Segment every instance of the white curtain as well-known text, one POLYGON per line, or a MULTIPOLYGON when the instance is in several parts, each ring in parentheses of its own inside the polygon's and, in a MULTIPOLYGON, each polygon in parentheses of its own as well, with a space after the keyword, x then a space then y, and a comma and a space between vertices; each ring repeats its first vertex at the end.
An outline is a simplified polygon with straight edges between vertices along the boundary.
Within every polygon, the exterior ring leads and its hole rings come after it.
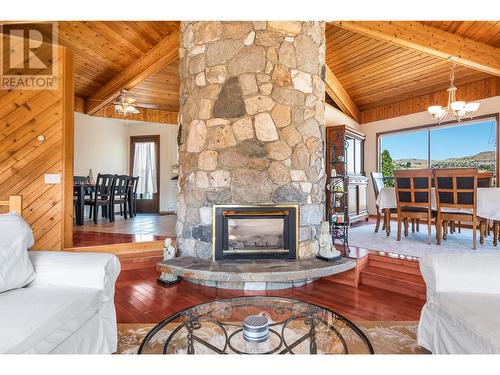
POLYGON ((135 143, 135 148, 133 168, 133 176, 139 176, 137 191, 138 194, 150 194, 157 193, 157 174, 156 157, 155 142, 142 142, 140 143, 135 143))

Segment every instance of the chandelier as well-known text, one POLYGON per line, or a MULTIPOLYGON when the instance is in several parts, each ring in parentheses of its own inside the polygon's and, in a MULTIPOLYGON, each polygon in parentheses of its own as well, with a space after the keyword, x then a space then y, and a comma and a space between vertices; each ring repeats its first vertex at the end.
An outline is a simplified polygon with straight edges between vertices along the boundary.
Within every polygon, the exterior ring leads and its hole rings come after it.
POLYGON ((447 59, 451 62, 450 81, 450 85, 448 89, 448 103, 446 107, 443 107, 439 105, 435 105, 428 107, 428 112, 432 115, 433 119, 439 123, 449 115, 450 111, 459 123, 464 117, 472 117, 474 112, 478 110, 480 103, 474 102, 456 101, 456 94, 457 88, 454 84, 456 61, 456 57, 451 56, 447 59))
POLYGON ((137 114, 141 112, 133 104, 136 100, 128 96, 128 92, 126 90, 122 90, 122 91, 118 99, 114 104, 115 104, 114 108, 116 113, 123 115, 137 114))

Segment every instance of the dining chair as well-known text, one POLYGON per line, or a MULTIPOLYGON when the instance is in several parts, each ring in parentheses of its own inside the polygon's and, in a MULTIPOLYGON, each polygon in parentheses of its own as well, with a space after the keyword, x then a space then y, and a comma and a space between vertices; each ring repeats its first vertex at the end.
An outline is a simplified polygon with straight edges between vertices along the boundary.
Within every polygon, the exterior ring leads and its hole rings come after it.
POLYGON ((117 203, 120 207, 120 214, 126 219, 128 218, 127 213, 127 203, 128 199, 129 185, 130 177, 126 175, 117 175, 115 178, 114 188, 113 190, 111 206, 110 214, 112 217, 112 221, 114 221, 115 211, 114 213, 114 208, 117 203))
POLYGON ((397 204, 398 231, 397 240, 401 241, 401 228, 402 220, 404 223, 404 235, 408 236, 408 219, 422 219, 427 221, 428 233, 428 243, 431 244, 432 218, 436 216, 431 207, 432 201, 431 202, 433 171, 430 169, 410 169, 408 170, 395 170, 394 175, 397 204))
POLYGON ((493 172, 478 172, 478 180, 477 187, 480 188, 487 188, 492 187, 493 183, 493 172))
POLYGON ((73 177, 74 183, 74 185, 84 185, 88 183, 88 177, 86 176, 75 176, 73 177))
MULTIPOLYGON (((372 181, 375 195, 375 200, 377 200, 379 196, 381 191, 385 186, 383 173, 377 172, 371 172, 372 181)), ((382 213, 384 213, 384 219, 382 227, 384 231, 386 223, 391 218, 385 218, 385 212, 382 212, 380 208, 376 203, 377 218, 376 219, 375 233, 379 231, 381 217, 382 213)), ((390 212, 395 214, 398 211, 394 208, 390 208, 390 212)))
POLYGON ((473 235, 473 249, 476 249, 476 234, 478 223, 476 214, 477 198, 478 172, 476 168, 458 168, 456 169, 434 169, 434 175, 436 194, 437 217, 436 220, 436 232, 437 243, 441 245, 441 238, 446 241, 447 233, 447 225, 451 222, 468 222, 472 223, 473 235))
MULTIPOLYGON (((493 172, 478 172, 478 188, 487 188, 492 186, 493 178, 493 172)), ((484 242, 484 235, 490 235, 490 227, 488 219, 478 218, 479 223, 480 237, 480 243, 483 244, 484 242)), ((455 232, 458 227, 458 233, 461 233, 461 222, 449 221, 443 231, 443 236, 446 236, 448 232, 448 228, 451 234, 455 232)), ((455 171, 459 173, 463 172, 465 168, 447 168, 444 170, 451 171, 455 171)), ((477 168, 470 168, 468 169, 477 171, 477 168)))
POLYGON ((129 199, 128 201, 130 217, 135 217, 137 212, 137 190, 138 186, 139 176, 130 176, 130 187, 131 191, 129 195, 129 199))
POLYGON ((107 215, 110 221, 112 221, 112 211, 111 207, 112 193, 114 187, 115 177, 117 175, 107 174, 98 174, 94 191, 93 192, 93 196, 89 199, 85 199, 85 205, 91 206, 91 211, 90 216, 94 215, 93 216, 93 220, 95 224, 97 224, 98 210, 99 207, 106 208, 108 213, 107 215))

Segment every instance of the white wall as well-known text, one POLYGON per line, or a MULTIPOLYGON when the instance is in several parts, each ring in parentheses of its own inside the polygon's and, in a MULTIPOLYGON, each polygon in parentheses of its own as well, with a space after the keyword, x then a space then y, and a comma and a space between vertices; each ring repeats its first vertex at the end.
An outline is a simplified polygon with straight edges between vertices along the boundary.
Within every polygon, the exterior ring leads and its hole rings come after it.
POLYGON ((325 119, 326 127, 340 125, 346 125, 356 130, 360 131, 360 125, 353 119, 337 109, 328 104, 325 104, 325 119))
POLYGON ((176 196, 177 192, 176 181, 171 181, 171 165, 177 163, 177 138, 178 126, 165 124, 121 120, 89 116, 75 112, 74 171, 74 175, 88 175, 89 168, 92 168, 95 178, 98 173, 129 174, 130 136, 145 135, 160 135, 160 211, 167 211, 176 210, 176 196))
MULTIPOLYGON (((377 133, 390 131, 401 130, 418 126, 432 124, 432 119, 429 113, 426 111, 417 113, 364 124, 360 125, 359 130, 366 134, 365 149, 365 170, 368 177, 372 171, 377 171, 377 133)), ((476 116, 495 114, 500 112, 500 96, 479 100, 480 106, 476 116)), ((368 206, 370 214, 376 214, 373 186, 370 180, 368 195, 368 206)))
POLYGON ((171 166, 178 163, 177 144, 177 139, 178 125, 171 125, 151 123, 144 123, 133 121, 128 121, 128 136, 151 135, 160 135, 160 211, 176 211, 177 181, 171 181, 171 166))
POLYGON ((83 176, 87 176, 91 168, 95 179, 98 173, 124 174, 128 174, 128 150, 125 146, 128 141, 128 130, 122 121, 118 120, 89 116, 79 113, 75 113, 74 130, 74 175, 83 176))

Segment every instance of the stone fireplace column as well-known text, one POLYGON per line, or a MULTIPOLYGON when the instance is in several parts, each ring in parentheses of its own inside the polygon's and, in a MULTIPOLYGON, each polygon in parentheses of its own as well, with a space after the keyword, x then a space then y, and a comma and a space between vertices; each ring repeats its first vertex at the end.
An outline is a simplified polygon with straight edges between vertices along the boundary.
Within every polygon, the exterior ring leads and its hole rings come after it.
POLYGON ((212 257, 212 204, 225 204, 300 203, 300 228, 298 257, 313 257, 318 251, 319 224, 323 219, 325 207, 324 130, 324 102, 325 22, 181 22, 180 73, 180 129, 179 140, 180 170, 178 204, 177 243, 182 256, 212 257))

